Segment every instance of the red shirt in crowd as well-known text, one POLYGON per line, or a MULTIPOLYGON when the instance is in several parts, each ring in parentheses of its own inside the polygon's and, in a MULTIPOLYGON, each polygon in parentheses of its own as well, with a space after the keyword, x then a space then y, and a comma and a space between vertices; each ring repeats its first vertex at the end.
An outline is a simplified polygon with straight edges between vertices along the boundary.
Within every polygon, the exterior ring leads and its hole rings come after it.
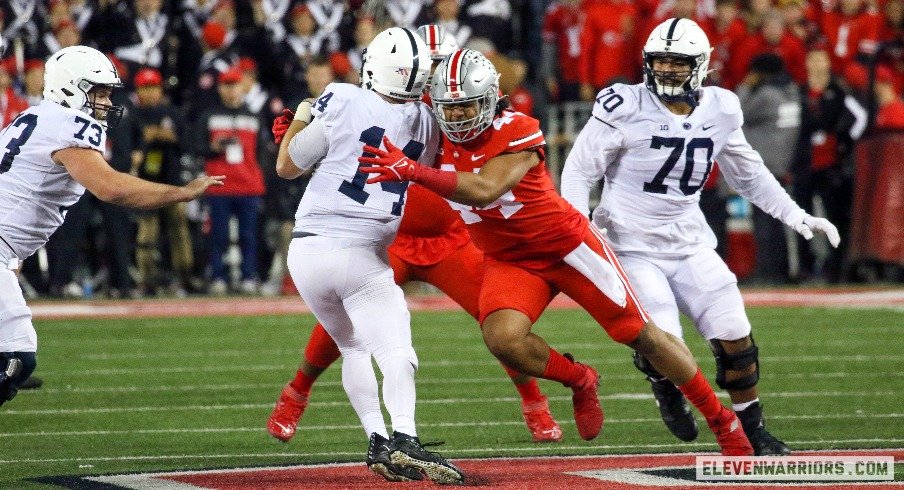
POLYGON ((636 8, 633 4, 617 0, 605 1, 584 2, 585 22, 580 34, 579 82, 592 84, 595 88, 601 88, 616 78, 633 79, 633 75, 639 66, 639 55, 633 42, 636 8))
POLYGON ((556 2, 549 6, 545 15, 542 30, 543 41, 556 45, 559 65, 559 81, 569 83, 576 83, 580 80, 578 68, 581 49, 580 38, 582 19, 584 15, 579 5, 574 5, 556 2))
POLYGON ((5 92, 0 93, 0 128, 6 127, 10 123, 23 111, 29 107, 27 100, 17 95, 12 88, 7 88, 5 92))
POLYGON ((775 54, 782 58, 788 72, 797 83, 806 83, 806 68, 805 63, 806 51, 801 41, 786 31, 777 44, 773 45, 769 44, 763 35, 759 33, 749 37, 739 43, 733 57, 729 59, 723 79, 723 87, 733 89, 741 82, 748 72, 751 60, 758 55, 769 53, 775 54))
POLYGON ((904 129, 904 100, 897 98, 896 100, 881 107, 878 112, 876 120, 876 124, 877 128, 886 129, 904 129))

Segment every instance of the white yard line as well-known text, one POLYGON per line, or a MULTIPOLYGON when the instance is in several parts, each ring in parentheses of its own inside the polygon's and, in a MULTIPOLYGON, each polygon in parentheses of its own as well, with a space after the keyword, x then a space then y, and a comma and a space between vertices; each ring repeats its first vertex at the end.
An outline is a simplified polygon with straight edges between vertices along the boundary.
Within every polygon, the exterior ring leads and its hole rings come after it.
MULTIPOLYGON (((179 411, 216 411, 272 408, 273 402, 261 403, 199 405, 180 405, 88 408, 74 409, 30 409, 22 410, 12 409, 3 411, 4 416, 23 415, 72 415, 106 413, 164 412, 179 411)), ((819 398, 897 397, 901 395, 899 391, 809 391, 805 392, 770 392, 767 397, 774 398, 819 398)), ((418 404, 425 405, 501 403, 519 402, 520 398, 512 396, 510 397, 475 397, 459 398, 419 399, 418 404)), ((646 400, 654 398, 651 393, 618 393, 599 396, 600 400, 618 401, 633 400, 646 400)), ((328 407, 349 406, 348 399, 342 399, 327 401, 312 401, 309 406, 328 407)), ((554 401, 571 401, 571 396, 549 396, 548 399, 554 401)), ((728 394, 718 394, 721 398, 728 399, 728 394)))
MULTIPOLYGON (((183 427, 164 429, 95 430, 75 431, 40 431, 0 433, 0 438, 29 437, 73 437, 145 434, 149 435, 164 434, 197 433, 201 434, 216 433, 264 433, 266 428, 262 425, 253 427, 238 427, 224 428, 220 427, 194 428, 183 427)), ((904 413, 861 414, 840 413, 836 414, 791 415, 770 415, 768 420, 788 420, 861 419, 877 420, 898 419, 904 418, 904 413)), ((457 428, 511 426, 523 426, 525 422, 518 420, 508 421, 464 422, 419 423, 419 427, 430 428, 457 428)), ((299 431, 315 432, 329 430, 360 430, 360 424, 345 424, 341 425, 304 425, 297 427, 299 431)), ((605 424, 654 424, 662 420, 659 418, 645 418, 623 419, 613 418, 611 416, 606 418, 605 424)), ((559 421, 560 425, 573 425, 574 421, 570 419, 559 421)))

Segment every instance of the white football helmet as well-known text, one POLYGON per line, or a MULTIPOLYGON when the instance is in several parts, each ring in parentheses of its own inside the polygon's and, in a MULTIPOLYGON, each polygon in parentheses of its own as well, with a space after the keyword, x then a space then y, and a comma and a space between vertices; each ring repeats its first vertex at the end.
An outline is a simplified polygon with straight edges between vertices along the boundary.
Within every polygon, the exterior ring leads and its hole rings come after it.
POLYGON ((408 29, 393 27, 378 34, 368 46, 363 55, 361 79, 364 87, 368 82, 372 90, 392 98, 410 101, 420 99, 430 73, 431 63, 427 47, 422 39, 408 29))
POLYGON ((694 21, 684 18, 670 18, 656 27, 650 35, 643 49, 644 81, 646 87, 663 100, 669 102, 683 102, 696 103, 695 95, 709 72, 708 68, 712 49, 705 33, 694 21), (690 72, 681 72, 653 71, 653 60, 660 57, 676 58, 690 63, 690 72))
POLYGON ((114 125, 122 113, 122 106, 116 105, 96 104, 88 94, 95 87, 121 87, 122 83, 115 67, 109 58, 94 48, 79 45, 61 49, 49 57, 45 66, 43 99, 81 111, 97 119, 103 125, 114 125))
POLYGON ((452 142, 459 143, 469 141, 475 138, 491 125, 495 116, 499 95, 499 75, 492 63, 481 53, 468 49, 456 50, 441 62, 435 71, 432 80, 431 95, 433 110, 442 131, 452 142), (443 106, 456 105, 478 101, 478 111, 475 117, 460 121, 448 121, 443 106))
POLYGON ((441 61, 447 56, 456 50, 460 47, 455 37, 442 26, 434 24, 426 24, 417 28, 417 32, 427 45, 430 57, 436 64, 441 61))

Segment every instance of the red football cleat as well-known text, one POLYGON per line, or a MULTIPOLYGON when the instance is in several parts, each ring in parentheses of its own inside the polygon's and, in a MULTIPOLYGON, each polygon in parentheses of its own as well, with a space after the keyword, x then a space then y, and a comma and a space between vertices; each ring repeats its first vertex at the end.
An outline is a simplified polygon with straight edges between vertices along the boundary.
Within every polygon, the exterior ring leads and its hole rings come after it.
POLYGON ((753 448, 744 432, 742 425, 740 421, 734 412, 723 406, 721 412, 715 419, 706 421, 715 435, 723 456, 753 456, 754 452, 753 448))
POLYGON ((277 401, 274 409, 267 422, 267 428, 270 435, 284 442, 288 442, 295 434, 298 422, 304 411, 308 402, 307 398, 300 395, 296 391, 291 385, 286 385, 277 401))
POLYGON ((552 416, 548 405, 548 401, 545 397, 540 401, 527 404, 522 401, 522 413, 527 426, 531 433, 534 442, 559 442, 562 438, 562 430, 552 416))
POLYGON ((584 377, 577 383, 571 387, 574 392, 572 398, 574 410, 574 416, 579 435, 585 440, 592 440, 600 433, 604 419, 604 415, 598 399, 599 376, 596 370, 590 366, 584 365, 586 371, 584 377))

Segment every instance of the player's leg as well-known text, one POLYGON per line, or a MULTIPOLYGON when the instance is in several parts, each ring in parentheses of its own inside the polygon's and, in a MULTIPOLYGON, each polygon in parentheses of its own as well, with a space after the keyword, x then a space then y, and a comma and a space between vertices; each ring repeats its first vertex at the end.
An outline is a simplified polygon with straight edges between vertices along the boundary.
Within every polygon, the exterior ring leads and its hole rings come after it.
POLYGON ((725 455, 751 455, 753 451, 734 413, 722 406, 712 389, 702 374, 690 352, 681 340, 657 327, 642 306, 619 261, 598 230, 591 228, 590 234, 582 245, 565 259, 566 265, 556 272, 560 277, 553 278, 555 284, 593 316, 612 339, 627 345, 646 358, 656 370, 674 383, 694 406, 703 414, 714 433, 725 455), (607 281, 614 274, 622 288, 607 281), (608 271, 601 277, 595 276, 593 271, 608 271))
POLYGON ((378 388, 367 345, 358 336, 354 326, 345 311, 341 296, 346 286, 346 277, 355 266, 351 262, 349 248, 343 246, 339 241, 317 236, 293 239, 289 247, 288 267, 300 295, 336 343, 343 356, 343 385, 368 437, 375 432, 384 437, 388 437, 380 408, 378 388))
POLYGON ((32 322, 31 310, 26 304, 15 273, 5 266, 13 259, 8 251, 4 250, 0 252, 0 406, 15 397, 21 385, 36 368, 37 337, 32 322))
MULTIPOLYGON (((641 257, 623 254, 619 259, 629 278, 631 284, 637 286, 635 291, 644 307, 658 327, 680 339, 682 334, 678 308, 666 275, 672 269, 670 261, 651 261, 641 257)), ((698 435, 699 429, 685 397, 675 385, 659 372, 642 356, 635 351, 633 355, 634 364, 646 377, 650 384, 658 408, 665 425, 673 435, 684 441, 693 441, 698 435)))
POLYGON ((716 384, 729 393, 733 406, 757 455, 779 455, 790 454, 790 449, 766 430, 757 388, 759 377, 758 349, 751 335, 751 325, 746 315, 741 295, 734 275, 714 251, 706 249, 685 260, 673 278, 674 289, 684 311, 692 318, 701 334, 708 339, 716 359, 716 384))
POLYGON ((268 420, 267 427, 270 435, 285 442, 293 437, 297 429, 298 422, 307 406, 311 389, 315 381, 326 369, 331 364, 341 356, 336 344, 320 323, 316 323, 312 331, 294 379, 284 387, 268 420))
MULTIPOLYGON (((307 405, 311 388, 318 377, 334 362, 341 356, 336 344, 320 323, 316 323, 312 331, 294 379, 284 387, 267 422, 268 431, 272 436, 285 442, 293 437, 297 429, 297 425, 307 405)), ((393 270, 395 283, 400 284, 408 281, 409 269, 403 261, 390 252, 389 257, 389 262, 393 270)), ((372 443, 379 446, 379 438, 372 443)))
MULTIPOLYGON (((458 249, 438 263, 432 266, 418 268, 415 277, 437 287, 451 298, 477 320, 480 289, 480 280, 482 276, 483 254, 473 243, 469 243, 458 249)), ((522 415, 530 431, 535 442, 554 442, 562 439, 562 431, 550 412, 547 398, 541 391, 536 379, 502 364, 504 369, 513 382, 521 398, 522 415)))
POLYGON ((575 420, 580 436, 586 440, 594 439, 602 429, 603 415, 597 396, 599 376, 591 366, 576 362, 569 354, 562 354, 549 346, 543 338, 530 331, 533 324, 557 292, 541 277, 516 266, 487 259, 485 266, 484 283, 480 295, 481 326, 485 343, 489 349, 502 363, 527 375, 557 381, 572 389, 575 420))
POLYGON ((383 402, 391 419, 393 434, 388 450, 393 463, 424 472, 431 480, 440 483, 460 483, 464 480, 461 471, 438 454, 425 450, 419 441, 414 418, 416 401, 415 377, 418 361, 412 343, 409 314, 402 289, 394 281, 393 272, 374 249, 368 248, 351 249, 351 255, 354 272, 347 275, 345 289, 341 294, 344 307, 354 326, 355 335, 372 355, 383 375, 382 388, 383 402))

